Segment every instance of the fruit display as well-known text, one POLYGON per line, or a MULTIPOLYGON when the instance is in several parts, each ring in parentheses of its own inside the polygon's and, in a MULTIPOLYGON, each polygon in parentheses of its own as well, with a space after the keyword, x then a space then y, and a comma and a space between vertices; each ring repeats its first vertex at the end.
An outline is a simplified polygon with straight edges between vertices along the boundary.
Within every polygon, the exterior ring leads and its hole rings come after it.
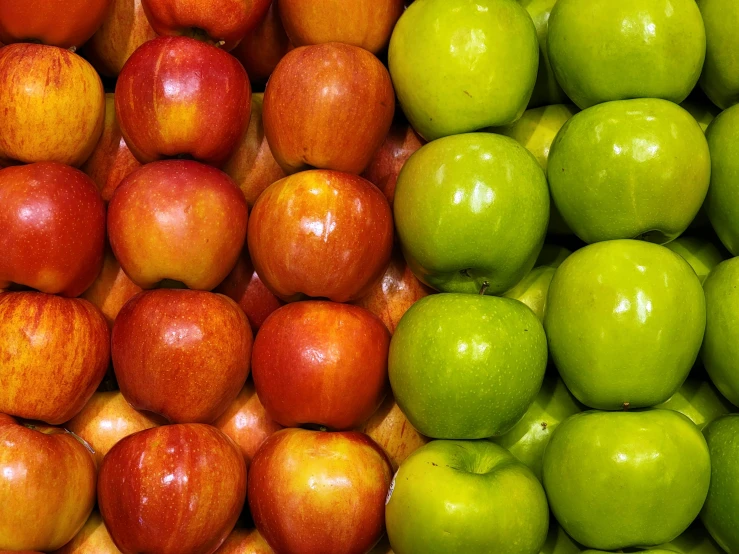
POLYGON ((739 1, 729 0, 0 0, 0 554, 739 554, 739 1))

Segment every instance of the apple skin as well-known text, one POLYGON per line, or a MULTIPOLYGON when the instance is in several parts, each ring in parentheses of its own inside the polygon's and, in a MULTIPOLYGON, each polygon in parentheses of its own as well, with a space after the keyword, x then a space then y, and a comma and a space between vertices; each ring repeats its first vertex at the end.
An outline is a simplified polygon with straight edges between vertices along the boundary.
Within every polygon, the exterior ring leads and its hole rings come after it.
POLYGON ((429 141, 445 136, 474 131, 487 127, 506 125, 520 118, 527 106, 535 84, 539 59, 539 49, 535 27, 530 16, 519 3, 506 0, 486 1, 484 12, 478 9, 478 4, 467 0, 432 0, 412 3, 398 21, 391 38, 389 48, 389 66, 396 92, 404 113, 417 132, 429 141))
POLYGON ((274 156, 286 173, 291 174, 311 167, 329 169, 359 174, 366 168, 390 129, 395 109, 395 98, 391 78, 386 68, 374 55, 359 47, 338 43, 327 43, 296 48, 282 58, 271 75, 265 90, 263 115, 264 131, 274 156))
POLYGON ((96 471, 95 463, 89 450, 76 438, 64 429, 41 425, 22 425, 13 418, 4 415, 0 420, 0 443, 3 447, 0 451, 0 503, 3 507, 3 516, 0 522, 0 549, 13 551, 20 550, 48 551, 57 549, 72 539, 83 526, 94 506, 96 471))
POLYGON ((128 300, 143 290, 131 281, 122 269, 109 248, 107 248, 104 257, 102 270, 89 288, 81 296, 96 306, 104 316, 111 330, 113 323, 120 310, 128 300))
POLYGON ((547 363, 546 339, 541 323, 530 309, 516 300, 489 296, 449 293, 428 296, 415 303, 402 318, 391 341, 388 365, 390 383, 397 402, 414 427, 421 433, 431 438, 452 439, 474 439, 491 437, 506 433, 522 418, 541 387, 547 363))
POLYGON ((694 0, 671 0, 668 10, 662 0, 626 0, 594 4, 588 0, 558 0, 551 11, 547 41, 549 57, 556 79, 569 98, 582 109, 602 102, 634 98, 662 98, 677 103, 682 102, 694 88, 701 73, 706 52, 706 35, 699 9, 694 0))
POLYGON ((340 432, 332 433, 299 429, 285 429, 274 434, 265 441, 251 462, 249 486, 249 505, 257 528, 273 549, 282 554, 317 554, 327 552, 334 554, 351 554, 369 551, 380 539, 384 532, 384 503, 392 475, 390 463, 381 448, 365 435, 357 432, 340 432))
POLYGON ((103 460, 98 476, 98 501, 101 514, 113 540, 122 553, 156 552, 162 554, 212 554, 225 540, 234 527, 245 502, 247 482, 247 471, 241 452, 231 440, 212 426, 200 424, 176 424, 149 429, 124 438, 113 447, 103 460))
POLYGON ((80 56, 62 48, 26 43, 4 46, 0 51, 0 113, 0 159, 5 163, 12 161, 26 163, 53 161, 77 167, 84 163, 94 149, 103 130, 105 109, 105 97, 102 82, 92 66, 80 56))
POLYGON ((487 441, 441 441, 432 442, 414 452, 401 466, 393 480, 386 504, 386 522, 389 539, 395 554, 466 554, 474 552, 494 552, 500 554, 538 554, 547 536, 549 516, 544 490, 531 471, 502 447, 487 441))
POLYGON ((424 146, 412 155, 403 167, 397 181, 394 203, 395 224, 405 258, 415 275, 424 283, 443 292, 477 293, 487 281, 487 294, 501 294, 515 285, 531 270, 544 242, 549 216, 549 189, 543 172, 532 155, 512 138, 487 133, 470 133, 436 140, 424 146), (480 247, 481 241, 486 241, 485 249, 480 247))
POLYGON ((393 244, 393 217, 386 198, 377 188, 363 178, 351 174, 326 170, 310 170, 293 175, 272 184, 262 193, 252 209, 247 237, 250 257, 263 283, 282 300, 293 301, 307 297, 322 297, 337 302, 348 302, 364 297, 381 278, 390 261, 393 244))
POLYGON ((5 288, 12 282, 52 294, 75 297, 88 288, 95 279, 102 266, 106 227, 106 215, 105 206, 92 180, 79 170, 55 162, 42 162, 27 165, 10 167, 0 170, 0 204, 4 207, 0 213, 0 289, 5 288))
POLYGON ((697 4, 700 9, 706 33, 706 58, 700 80, 700 86, 713 103, 722 109, 726 109, 739 102, 739 62, 733 54, 739 46, 739 37, 736 32, 739 21, 739 5, 730 0, 698 0, 697 4))
POLYGON ((671 541, 685 531, 699 513, 707 494, 711 471, 708 448, 701 432, 686 416, 670 410, 653 409, 633 412, 605 412, 589 411, 574 415, 562 422, 554 433, 544 453, 543 466, 543 482, 554 516, 572 538, 587 547, 609 550, 638 546, 647 547, 671 541))
POLYGON ((278 3, 273 0, 264 16, 253 29, 251 29, 231 52, 243 65, 252 83, 265 83, 279 62, 293 47, 285 31, 279 14, 278 3))
POLYGON ((662 99, 648 98, 609 102, 594 106, 575 115, 564 124, 551 147, 547 172, 552 198, 564 220, 579 238, 588 243, 607 240, 638 238, 662 244, 674 239, 684 232, 696 216, 706 196, 711 174, 711 161, 705 136, 693 116, 675 104, 662 99))
POLYGON ((237 397, 249 374, 249 363, 252 351, 252 332, 245 315, 235 302, 225 296, 208 292, 176 289, 160 289, 139 293, 123 307, 116 318, 111 335, 111 354, 118 384, 123 395, 135 409, 156 413, 175 423, 213 423, 237 397))
POLYGON ((734 411, 734 407, 724 398, 710 381, 705 381, 689 377, 675 394, 666 401, 656 406, 658 408, 668 409, 680 412, 691 420, 701 431, 716 418, 734 411))
POLYGON ((255 388, 268 415, 279 424, 288 427, 312 424, 335 430, 348 430, 356 427, 368 419, 379 407, 388 391, 387 360, 390 336, 382 321, 370 312, 357 306, 324 301, 307 301, 289 304, 273 312, 262 326, 255 340, 252 357, 252 372, 255 388))
POLYGON ((196 160, 219 167, 229 158, 247 127, 251 102, 251 87, 246 73, 240 63, 226 52, 192 38, 179 37, 160 37, 145 43, 134 52, 125 64, 117 80, 115 92, 116 109, 122 134, 133 155, 143 164, 169 157, 188 155, 196 160))
POLYGON ((696 237, 682 236, 664 246, 682 256, 691 266, 696 273, 702 284, 710 272, 720 263, 724 260, 723 254, 712 242, 696 237))
POLYGON ((109 363, 109 331, 104 318, 97 308, 86 300, 65 298, 36 292, 0 292, 0 357, 3 361, 3 385, 0 389, 0 412, 27 419, 38 420, 54 425, 66 422, 80 412, 103 379, 109 363))
POLYGON ((703 337, 706 321, 706 304, 700 282, 692 269, 682 257, 661 246, 641 241, 619 240, 597 243, 580 249, 568 257, 556 271, 550 285, 544 324, 548 339, 550 355, 569 389, 578 400, 589 407, 605 410, 615 410, 625 406, 636 408, 652 406, 665 401, 679 389, 697 357, 703 337))
POLYGON ((126 177, 116 190, 109 204, 108 215, 108 235, 113 252, 128 276, 135 284, 143 288, 151 288, 165 278, 180 281, 191 289, 212 290, 227 276, 235 264, 244 245, 248 218, 248 208, 243 196, 230 178, 224 173, 212 167, 189 160, 167 160, 146 165, 126 177))
POLYGON ((21 42, 35 42, 65 48, 79 47, 89 39, 101 24, 111 3, 111 0, 67 0, 63 2, 44 0, 4 0, 0 4, 0 41, 5 44, 21 42))
POLYGON ((257 529, 235 529, 233 531, 215 554, 274 554, 274 552, 262 536, 257 529))
POLYGON ((115 99, 113 93, 106 93, 105 98, 105 115, 103 132, 93 152, 81 168, 96 184, 104 201, 109 202, 114 191, 124 178, 141 166, 128 148, 122 136, 115 112, 115 99))
POLYGON ((83 527, 70 542, 58 550, 52 554, 121 554, 111 538, 99 513, 93 512, 83 527))

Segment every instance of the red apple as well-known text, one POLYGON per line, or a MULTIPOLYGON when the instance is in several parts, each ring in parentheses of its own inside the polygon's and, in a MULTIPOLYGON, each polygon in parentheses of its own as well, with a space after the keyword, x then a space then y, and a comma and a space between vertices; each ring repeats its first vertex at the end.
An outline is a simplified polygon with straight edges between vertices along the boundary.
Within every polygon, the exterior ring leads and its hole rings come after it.
POLYGON ((72 167, 52 162, 42 162, 21 166, 14 166, 0 170, 0 261, 0 288, 7 288, 10 282, 37 289, 43 292, 73 297, 80 295, 95 279, 102 265, 105 240, 105 206, 93 181, 82 172, 72 167))
POLYGON ((0 292, 0 358, 2 362, 2 385, 0 389, 0 412, 27 419, 41 420, 54 425, 66 422, 80 412, 101 382, 108 366, 109 356, 109 330, 104 318, 97 308, 86 300, 65 298, 36 292, 0 292))
POLYGON ((107 93, 105 97, 105 116, 103 133, 91 155, 81 168, 97 185, 105 202, 109 201, 115 189, 125 177, 142 166, 131 153, 122 136, 115 112, 115 101, 113 93, 107 93))
POLYGON ((81 296, 95 305, 103 314, 111 328, 118 313, 128 300, 138 293, 142 291, 141 287, 132 282, 121 268, 110 249, 106 249, 102 270, 89 288, 81 296))
POLYGON ((36 42, 65 48, 78 47, 87 41, 101 24, 111 3, 111 0, 1 0, 0 5, 0 41, 6 44, 18 42, 36 42))
POLYGON ((359 174, 365 169, 390 129, 395 107, 395 97, 389 73, 383 64, 371 53, 359 47, 336 43, 325 44, 296 48, 283 57, 272 74, 266 87, 263 112, 265 134, 275 158, 287 173, 294 173, 311 166, 359 174))
POLYGON ((130 150, 142 164, 166 158, 186 155, 208 164, 220 166, 229 158, 246 129, 249 119, 251 90, 246 71, 234 57, 217 48, 187 37, 160 37, 145 43, 132 54, 121 71, 116 84, 116 109, 122 133, 130 150))
POLYGON ((104 89, 100 78, 91 65, 81 57, 64 48, 24 43, 8 45, 0 50, 0 157, 5 161, 28 163, 50 161, 79 166, 90 156, 103 130, 105 107, 104 89))
POLYGON ((390 260, 393 242, 392 213, 385 197, 375 186, 358 176, 328 170, 313 170, 299 173, 278 181, 265 190, 254 205, 249 223, 248 244, 251 259, 263 282, 278 296, 287 301, 297 300, 306 296, 328 298, 337 302, 348 302, 366 295, 383 274, 390 260))
POLYGON ((3 416, 0 420, 0 505, 0 550, 25 550, 48 551, 59 548, 72 539, 82 527, 92 510, 95 502, 96 470, 94 459, 88 449, 78 439, 63 429, 37 424, 21 425, 11 417, 3 416))
POLYGON ((293 47, 285 32, 279 13, 277 1, 272 1, 266 14, 253 29, 248 32, 242 40, 231 53, 240 61, 246 70, 252 82, 265 83, 278 63, 293 47))
POLYGON ((247 226, 248 208, 243 195, 226 174, 210 166, 187 160, 169 160, 145 165, 125 178, 116 190, 109 204, 108 217, 108 236, 115 256, 130 279, 142 288, 151 288, 164 279, 178 280, 193 289, 212 290, 227 276, 235 264, 244 245, 247 226))
POLYGON ((150 24, 158 34, 172 36, 182 35, 203 38, 227 51, 232 50, 243 38, 248 31, 254 28, 265 14, 272 0, 141 0, 150 24))
POLYGON ((387 363, 390 335, 380 320, 368 311, 356 306, 324 301, 309 301, 289 304, 277 310, 265 321, 255 340, 252 361, 255 388, 268 415, 283 426, 294 427, 305 424, 312 424, 338 430, 352 429, 368 419, 378 408, 388 391, 387 363))
POLYGON ((98 512, 93 512, 88 519, 84 526, 75 536, 72 540, 59 550, 54 551, 54 554, 120 554, 120 552, 112 540, 109 533, 98 512))
POLYGON ((123 307, 114 323, 111 342, 112 361, 120 390, 134 408, 159 414, 174 423, 210 423, 220 416, 237 397, 248 376, 252 342, 252 332, 245 316, 236 303, 226 296, 202 291, 159 289, 138 294, 123 307))
POLYGON ((356 0, 350 3, 343 0, 323 0, 319 7, 314 3, 303 0, 279 0, 280 13, 285 29, 293 44, 299 46, 332 42, 339 42, 354 45, 376 53, 383 49, 388 43, 395 24, 404 10, 404 0, 356 0))
POLYGON ((357 432, 332 433, 299 429, 285 429, 274 434, 266 440, 252 461, 249 483, 249 505, 256 525, 268 543, 276 552, 308 554, 350 554, 368 552, 384 533, 384 505, 392 474, 390 463, 381 448, 365 435, 357 432))
POLYGON ((257 529, 235 529, 217 551, 216 554, 274 554, 274 552, 269 546, 257 529))
POLYGON ((223 166, 223 170, 233 179, 243 192, 249 206, 253 205, 260 194, 270 185, 280 179, 285 177, 285 173, 274 158, 264 134, 262 118, 263 94, 259 93, 252 96, 251 113, 248 129, 231 157, 223 166))

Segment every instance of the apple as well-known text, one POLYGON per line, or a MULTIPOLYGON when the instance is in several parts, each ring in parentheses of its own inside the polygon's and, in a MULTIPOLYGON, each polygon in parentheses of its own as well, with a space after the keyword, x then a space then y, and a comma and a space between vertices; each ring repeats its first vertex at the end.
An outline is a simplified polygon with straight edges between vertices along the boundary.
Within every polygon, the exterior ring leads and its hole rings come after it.
POLYGON ((482 289, 489 294, 501 294, 515 285, 531 270, 544 242, 549 213, 549 193, 544 173, 532 155, 512 138, 488 133, 470 133, 436 140, 422 147, 409 158, 398 176, 393 207, 398 236, 406 259, 414 274, 424 283, 440 291, 476 293, 482 289))
POLYGON ((522 554, 538 554, 547 536, 549 516, 544 490, 531 471, 502 447, 487 441, 453 441, 441 440, 432 442, 414 452, 400 467, 393 480, 386 504, 386 526, 394 554, 466 554, 474 552, 522 554))
POLYGON ((670 410, 655 409, 635 412, 605 412, 589 411, 571 416, 561 423, 551 438, 543 457, 543 482, 554 516, 572 538, 587 547, 608 550, 615 550, 635 546, 648 547, 671 541, 684 532, 699 513, 707 494, 711 471, 711 463, 706 442, 698 428, 685 416, 670 410))
POLYGON ((554 519, 550 517, 550 522, 549 529, 546 540, 540 551, 540 554, 581 554, 581 549, 566 533, 562 528, 554 519))
POLYGON ((0 48, 0 128, 4 129, 0 137, 0 158, 5 166, 10 162, 28 163, 51 161, 79 167, 92 153, 103 130, 105 109, 104 89, 100 78, 91 65, 78 55, 58 47, 26 43, 17 43, 0 48))
POLYGON ((698 277, 682 257, 659 245, 634 240, 613 240, 589 245, 570 255, 557 269, 550 285, 544 324, 547 334, 550 354, 566 385, 578 400, 589 407, 606 410, 654 406, 669 399, 681 386, 698 355, 706 323, 704 295, 698 277))
POLYGON ((695 237, 682 236, 664 245, 669 249, 681 255, 691 266, 696 273, 702 284, 708 275, 724 258, 720 250, 710 241, 695 237))
POLYGON ((670 409, 681 413, 687 417, 701 430, 717 418, 736 410, 719 392, 711 382, 689 377, 675 394, 666 401, 656 406, 657 408, 670 409))
POLYGON ((149 429, 124 438, 113 447, 103 460, 98 476, 98 502, 102 517, 114 542, 123 554, 154 552, 162 554, 212 553, 223 543, 234 527, 245 501, 247 481, 246 467, 240 451, 230 439, 212 426, 200 424, 176 424, 149 429))
POLYGON ((252 358, 252 373, 255 387, 260 400, 271 419, 286 427, 295 427, 305 424, 312 424, 336 430, 348 430, 356 427, 368 419, 379 407, 388 391, 387 362, 390 334, 380 319, 361 307, 324 301, 307 301, 289 304, 278 309, 270 315, 260 329, 254 342, 252 358))
POLYGON ((267 543, 257 529, 235 529, 233 531, 215 554, 274 554, 274 552, 267 543))
POLYGON ((189 160, 167 160, 146 165, 126 177, 116 190, 109 204, 108 215, 108 234, 113 253, 130 279, 141 288, 151 288, 164 279, 180 281, 191 289, 212 290, 227 276, 235 264, 244 245, 249 211, 243 195, 228 176, 215 168, 189 160))
POLYGON ((539 54, 536 30, 530 16, 519 3, 506 0, 488 0, 483 4, 461 0, 429 0, 411 4, 400 18, 393 32, 389 47, 389 68, 401 107, 416 131, 429 141, 445 136, 509 124, 521 117, 531 97, 537 77, 539 54))
POLYGON ((706 56, 702 74, 700 80, 700 86, 713 103, 723 110, 739 102, 739 62, 734 54, 739 46, 739 37, 735 31, 739 22, 739 4, 730 0, 698 0, 697 4, 700 10, 706 33, 706 56))
POLYGON ((60 549, 55 551, 54 554, 120 554, 105 526, 99 513, 93 512, 81 530, 77 533, 73 539, 60 549))
POLYGON ((357 432, 342 432, 332 433, 299 429, 285 429, 270 436, 256 454, 251 464, 248 495, 251 512, 257 527, 267 542, 276 552, 308 554, 349 554, 369 551, 380 539, 384 532, 384 503, 392 475, 390 463, 381 448, 365 435, 357 432))
POLYGON ((111 329, 118 313, 125 303, 142 290, 139 286, 133 283, 121 268, 111 251, 108 247, 105 252, 102 270, 89 288, 81 296, 96 306, 103 314, 111 329))
POLYGON ((671 241, 684 232, 696 216, 706 196, 711 174, 711 162, 707 143, 701 128, 689 113, 675 104, 654 98, 608 102, 587 109, 575 115, 564 124, 551 147, 547 174, 553 200, 564 220, 579 238, 588 243, 607 240, 638 238, 661 244, 671 241))
POLYGON ((223 166, 223 171, 231 177, 243 192, 248 205, 252 207, 261 193, 271 184, 286 176, 284 172, 275 159, 266 140, 262 119, 263 107, 263 93, 252 94, 251 103, 250 118, 246 132, 237 146, 232 156, 223 166))
POLYGON ((246 129, 249 118, 251 90, 247 75, 240 63, 226 52, 190 37, 160 37, 145 43, 134 52, 122 68, 116 84, 115 104, 122 134, 130 150, 141 163, 148 163, 168 157, 187 156, 208 164, 220 166, 229 158, 246 129))
POLYGON ((102 266, 105 237, 105 207, 93 181, 78 169, 53 162, 40 162, 27 165, 10 167, 0 170, 0 232, 0 288, 7 288, 10 283, 28 286, 47 293, 73 297, 80 295, 95 279, 102 266))
POLYGON ((349 3, 339 0, 324 0, 319 9, 315 4, 301 0, 279 0, 279 13, 288 36, 294 45, 301 46, 333 42, 345 43, 357 46, 376 54, 386 46, 395 25, 404 10, 404 0, 365 0, 349 3))
POLYGON ((0 42, 7 44, 21 42, 38 42, 43 44, 72 49, 80 46, 88 40, 101 24, 111 3, 111 0, 67 0, 63 2, 44 0, 3 0, 0 4, 0 42))
POLYGON ((203 291, 160 289, 139 293, 123 307, 116 318, 111 335, 111 354, 117 380, 124 397, 134 408, 159 414, 174 423, 213 423, 237 397, 248 376, 252 342, 252 332, 245 315, 234 301, 225 296, 203 291))
POLYGON ((115 99, 113 93, 107 93, 105 97, 105 115, 103 132, 93 152, 81 168, 84 173, 91 177, 98 187, 103 198, 107 202, 111 199, 113 192, 125 177, 142 166, 131 153, 122 136, 115 112, 115 99))
POLYGON ((83 52, 85 56, 100 74, 110 77, 117 77, 126 62, 138 47, 150 40, 154 39, 157 35, 151 27, 144 12, 141 0, 112 0, 110 8, 97 31, 85 45, 83 52))
POLYGON ((280 16, 277 2, 272 0, 266 13, 253 29, 251 29, 231 52, 243 65, 251 81, 258 83, 265 83, 279 62, 293 47, 284 29, 280 16))
POLYGON ((293 175, 272 184, 260 196, 252 209, 247 238, 250 257, 263 283, 282 300, 293 301, 306 297, 322 297, 338 302, 347 302, 364 297, 381 278, 391 258, 393 242, 393 218, 387 200, 377 188, 364 179, 351 174, 326 170, 310 170, 293 175))
POLYGON ((541 387, 547 363, 546 339, 541 323, 530 309, 516 300, 489 296, 448 293, 428 296, 415 303, 402 318, 392 338, 389 354, 388 369, 392 390, 400 407, 416 430, 431 438, 454 439, 476 439, 502 435, 511 429, 524 415, 541 387))
POLYGON ((2 366, 2 386, 0 390, 0 412, 27 419, 40 420, 53 425, 66 422, 80 412, 103 379, 109 362, 109 331, 104 318, 97 308, 86 300, 65 298, 36 292, 0 292, 0 360, 4 360, 2 366))
POLYGON ((248 380, 236 398, 228 407, 225 412, 218 417, 212 424, 232 439, 240 447, 248 469, 252 459, 263 442, 271 435, 283 427, 268 416, 257 394, 252 380, 248 380))
POLYGON ((95 392, 80 413, 65 424, 65 428, 86 441, 93 451, 98 467, 109 450, 123 438, 140 431, 161 425, 163 421, 155 416, 137 411, 126 401, 120 391, 95 392))
POLYGON ((27 550, 48 551, 57 549, 72 539, 83 526, 95 503, 96 466, 90 452, 78 439, 64 429, 34 424, 22 424, 4 414, 0 420, 0 495, 3 516, 0 520, 0 549, 15 551, 27 550))
POLYGON ((706 52, 706 35, 699 9, 694 0, 671 0, 668 10, 661 1, 628 0, 593 3, 588 0, 558 0, 551 11, 547 41, 549 59, 557 81, 569 98, 582 109, 601 102, 634 98, 662 98, 677 103, 682 102, 695 86, 701 73, 706 52))
POLYGON ((296 48, 282 58, 270 77, 265 90, 263 118, 265 135, 276 160, 288 174, 314 167, 359 174, 366 168, 390 129, 395 109, 395 98, 391 79, 385 66, 371 53, 359 47, 338 43, 327 43, 296 48))

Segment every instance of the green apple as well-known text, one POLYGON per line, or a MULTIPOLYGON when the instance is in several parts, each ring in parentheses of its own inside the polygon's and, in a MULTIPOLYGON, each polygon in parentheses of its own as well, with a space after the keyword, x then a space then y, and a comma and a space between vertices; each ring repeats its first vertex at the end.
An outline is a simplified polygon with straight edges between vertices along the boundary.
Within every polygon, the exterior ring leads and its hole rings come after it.
POLYGON ((440 139, 427 144, 411 155, 398 176, 394 200, 395 224, 402 248, 410 268, 421 281, 440 291, 476 293, 486 284, 487 294, 501 294, 515 285, 531 270, 544 242, 549 215, 549 193, 545 176, 535 158, 523 147, 511 138, 489 133, 471 133, 440 139))
POLYGON ((704 204, 708 217, 720 240, 733 255, 739 255, 739 104, 726 110, 714 119, 707 129, 706 134, 711 156, 711 176, 710 187, 704 204))
POLYGON ((523 416, 541 388, 547 362, 546 338, 541 324, 532 311, 522 303, 508 298, 452 293, 429 295, 416 302, 402 317, 391 340, 388 364, 390 383, 397 403, 412 425, 422 434, 432 438, 457 439, 474 439, 491 437, 505 433, 523 416))
POLYGON ((727 108, 739 102, 739 49, 739 3, 734 0, 696 0, 702 16, 705 27, 707 47, 705 64, 700 80, 700 86, 713 103, 723 109, 727 108))
POLYGON ((706 137, 692 115, 674 103, 659 99, 634 99, 603 103, 579 112, 565 123, 551 147, 547 172, 552 198, 565 221, 577 236, 587 243, 624 238, 640 238, 661 244, 677 238, 694 219, 706 196, 710 179, 711 162, 706 137))
POLYGON ((544 454, 543 467, 543 483, 555 518, 574 540, 589 548, 611 550, 640 546, 649 547, 669 542, 684 532, 699 513, 707 494, 711 472, 708 447, 702 434, 688 418, 671 410, 652 409, 644 411, 610 412, 589 411, 573 415, 560 424, 554 433, 544 454))
POLYGON ((691 114, 696 120, 703 131, 705 132, 708 126, 721 111, 713 104, 711 102, 698 100, 691 97, 688 98, 679 105, 691 114))
POLYGON ((536 30, 529 14, 514 0, 423 0, 412 3, 397 22, 390 41, 388 58, 393 84, 403 111, 416 131, 428 140, 510 123, 521 117, 531 96, 537 76, 539 53, 536 30))
POLYGON ((591 408, 613 410, 625 406, 633 408, 653 406, 667 400, 677 391, 689 373, 700 349, 706 322, 705 300, 699 279, 688 263, 680 256, 662 246, 635 240, 615 240, 588 245, 573 253, 557 269, 550 285, 544 325, 548 336, 550 354, 566 385, 578 400, 591 408))
POLYGON ((698 428, 702 430, 715 419, 732 411, 733 407, 719 392, 711 382, 692 378, 689 377, 672 397, 666 401, 656 406, 658 408, 670 409, 681 413, 689 418, 698 428))
POLYGON ((571 539, 557 522, 550 516, 550 525, 546 540, 541 549, 539 554, 579 554, 581 551, 580 547, 571 539))
POLYGON ((529 467, 539 479, 541 479, 542 457, 552 434, 559 424, 568 417, 583 410, 582 406, 572 395, 559 377, 555 375, 547 375, 538 394, 522 419, 507 433, 491 440, 507 449, 519 460, 529 467))
POLYGON ((703 523, 713 538, 727 553, 734 554, 739 551, 739 414, 730 414, 717 419, 706 428, 705 433, 711 457, 711 484, 708 495, 700 515, 703 523))
POLYGON ((689 263, 697 275, 702 284, 711 270, 724 260, 723 255, 714 244, 707 240, 696 237, 686 237, 677 238, 664 246, 680 255, 689 263))
POLYGON ((679 103, 685 99, 697 83, 703 64, 706 51, 706 36, 700 11, 693 0, 559 0, 551 12, 547 45, 550 61, 556 77, 566 94, 581 108, 608 101, 635 98, 661 98, 679 103))
POLYGON ((724 552, 716 543, 708 533, 698 518, 686 531, 677 538, 670 542, 660 546, 668 551, 680 554, 724 554, 724 552))
POLYGON ((546 497, 540 484, 529 469, 503 448, 487 441, 440 441, 432 442, 413 452, 401 465, 391 485, 386 504, 386 528, 394 554, 538 554, 547 534, 549 514, 546 497))

